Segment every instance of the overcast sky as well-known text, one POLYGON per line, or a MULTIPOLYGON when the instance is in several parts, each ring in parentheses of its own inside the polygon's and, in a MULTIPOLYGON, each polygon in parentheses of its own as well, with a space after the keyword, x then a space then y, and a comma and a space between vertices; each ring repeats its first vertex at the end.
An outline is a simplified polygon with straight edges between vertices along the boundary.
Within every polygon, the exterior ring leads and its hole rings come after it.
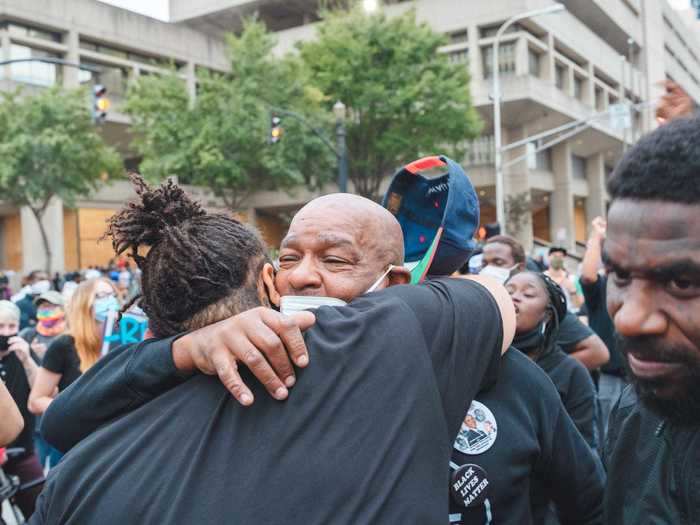
POLYGON ((168 0, 98 0, 103 2, 127 9, 162 20, 168 20, 168 0))

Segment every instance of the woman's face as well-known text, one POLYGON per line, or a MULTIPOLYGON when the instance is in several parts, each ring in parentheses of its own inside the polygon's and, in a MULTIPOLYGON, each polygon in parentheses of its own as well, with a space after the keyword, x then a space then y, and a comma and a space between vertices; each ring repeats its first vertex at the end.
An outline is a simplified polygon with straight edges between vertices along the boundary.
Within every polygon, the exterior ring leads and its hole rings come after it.
POLYGON ((115 295, 114 290, 112 286, 103 280, 100 280, 95 284, 94 297, 95 300, 103 299, 115 295))
POLYGON ((522 273, 514 275, 506 284, 506 287, 514 303, 516 314, 516 335, 526 333, 532 330, 541 322, 545 319, 549 298, 544 286, 536 275, 529 273, 522 273))
POLYGON ((0 335, 5 336, 13 336, 18 333, 19 325, 19 321, 14 318, 6 317, 4 318, 0 318, 0 335))

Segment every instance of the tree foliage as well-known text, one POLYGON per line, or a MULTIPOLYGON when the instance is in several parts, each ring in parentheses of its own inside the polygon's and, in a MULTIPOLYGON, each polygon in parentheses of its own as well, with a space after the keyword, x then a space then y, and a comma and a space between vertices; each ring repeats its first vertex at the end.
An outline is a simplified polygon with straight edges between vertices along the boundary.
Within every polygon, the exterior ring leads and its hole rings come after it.
POLYGON ((141 169, 145 176, 158 179, 175 174, 182 182, 208 187, 231 208, 237 208, 253 191, 268 189, 288 189, 301 184, 314 187, 324 182, 332 171, 333 159, 329 149, 298 122, 290 118, 284 118, 285 137, 278 144, 269 144, 271 108, 280 107, 300 113, 310 121, 322 124, 329 118, 321 109, 321 95, 306 82, 297 56, 277 57, 271 52, 276 42, 261 23, 248 20, 240 36, 230 35, 227 40, 231 61, 231 70, 227 73, 198 72, 198 87, 195 99, 190 101, 184 81, 175 74, 141 77, 129 90, 126 109, 132 118, 136 137, 134 144, 144 158, 141 169))
POLYGON ((302 59, 308 70, 311 82, 324 94, 327 109, 338 99, 348 106, 347 141, 350 177, 358 193, 370 197, 376 197, 382 179, 399 166, 423 155, 444 151, 460 159, 464 152, 461 145, 480 131, 480 122, 471 102, 468 71, 464 64, 453 64, 438 49, 446 43, 443 36, 433 31, 426 23, 416 23, 414 11, 389 19, 383 14, 367 14, 358 8, 324 13, 324 22, 318 25, 317 39, 299 44, 302 59))
POLYGON ((0 190, 3 200, 16 206, 26 206, 31 209, 38 223, 45 249, 47 271, 51 268, 51 252, 47 236, 41 220, 53 196, 61 198, 70 207, 77 197, 86 195, 97 188, 110 176, 118 175, 122 167, 118 154, 105 144, 93 123, 89 108, 89 94, 83 90, 64 90, 52 87, 32 96, 23 96, 22 92, 3 93, 0 102, 0 174, 0 190))

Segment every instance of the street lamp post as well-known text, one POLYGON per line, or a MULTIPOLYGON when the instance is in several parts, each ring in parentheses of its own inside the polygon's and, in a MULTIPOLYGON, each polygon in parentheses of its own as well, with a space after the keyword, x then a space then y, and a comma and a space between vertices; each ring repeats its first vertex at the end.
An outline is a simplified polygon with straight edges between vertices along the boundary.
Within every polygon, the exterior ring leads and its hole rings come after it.
POLYGON ((341 101, 337 101, 333 107, 333 111, 336 118, 336 133, 338 165, 338 185, 339 191, 343 193, 347 192, 348 172, 347 161, 346 138, 345 119, 346 121, 346 106, 341 101))
POLYGON ((545 8, 530 11, 513 16, 501 25, 494 38, 492 63, 494 118, 494 163, 496 182, 496 195, 497 221, 505 234, 505 215, 504 186, 502 160, 501 107, 501 99, 499 65, 499 47, 501 37, 510 26, 516 22, 524 19, 559 12, 566 9, 564 5, 556 3, 545 8))

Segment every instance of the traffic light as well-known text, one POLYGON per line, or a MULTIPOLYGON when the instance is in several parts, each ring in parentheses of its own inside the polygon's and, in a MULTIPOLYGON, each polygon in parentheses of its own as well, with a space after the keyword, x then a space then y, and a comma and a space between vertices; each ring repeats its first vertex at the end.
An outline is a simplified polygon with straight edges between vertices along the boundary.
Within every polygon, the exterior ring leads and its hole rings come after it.
POLYGON ((274 144, 281 140, 283 133, 283 129, 281 126, 281 118, 276 116, 271 116, 271 121, 269 143, 274 144))
POLYGON ((110 101, 106 96, 107 88, 100 84, 93 85, 93 104, 92 108, 93 116, 93 120, 97 123, 101 122, 106 118, 108 109, 110 108, 110 101))

